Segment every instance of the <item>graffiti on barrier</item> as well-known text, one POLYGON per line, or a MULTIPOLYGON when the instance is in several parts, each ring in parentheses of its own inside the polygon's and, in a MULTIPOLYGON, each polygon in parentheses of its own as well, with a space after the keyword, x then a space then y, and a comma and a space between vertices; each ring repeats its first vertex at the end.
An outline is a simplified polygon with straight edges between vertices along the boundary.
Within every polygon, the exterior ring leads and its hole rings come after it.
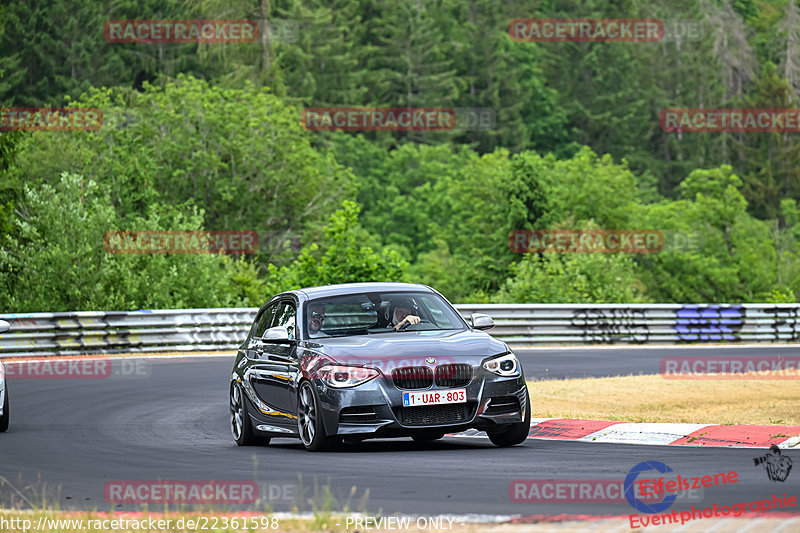
POLYGON ((800 307, 776 307, 763 310, 766 316, 772 319, 771 324, 772 334, 775 341, 794 341, 800 339, 800 328, 798 328, 798 322, 800 319, 800 307))
POLYGON ((676 311, 676 322, 673 327, 679 337, 679 341, 687 342, 740 341, 738 333, 744 322, 744 310, 741 305, 706 305, 692 304, 683 306, 676 311))
POLYGON ((611 344, 619 342, 626 343, 646 343, 650 334, 646 321, 644 310, 630 309, 578 309, 573 312, 570 327, 582 330, 583 334, 582 338, 585 343, 606 343, 611 344))

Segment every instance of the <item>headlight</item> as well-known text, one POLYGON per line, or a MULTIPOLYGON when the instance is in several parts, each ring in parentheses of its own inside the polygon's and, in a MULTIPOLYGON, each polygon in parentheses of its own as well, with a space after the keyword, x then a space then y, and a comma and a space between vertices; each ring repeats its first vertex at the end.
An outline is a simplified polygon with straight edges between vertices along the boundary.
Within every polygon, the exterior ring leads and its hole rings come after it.
POLYGON ((319 370, 318 375, 326 385, 336 388, 346 388, 360 385, 376 377, 380 374, 377 370, 371 368, 336 365, 328 365, 319 370))
POLYGON ((520 375, 520 366, 516 356, 512 353, 508 353, 483 362, 483 368, 489 371, 504 377, 515 377, 520 375))

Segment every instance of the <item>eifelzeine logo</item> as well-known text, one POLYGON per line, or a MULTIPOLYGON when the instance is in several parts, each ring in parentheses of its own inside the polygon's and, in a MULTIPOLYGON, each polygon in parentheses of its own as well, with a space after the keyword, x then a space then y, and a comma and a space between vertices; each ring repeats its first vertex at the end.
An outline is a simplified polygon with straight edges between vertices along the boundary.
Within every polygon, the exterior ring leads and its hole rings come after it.
POLYGON ((111 43, 243 43, 256 42, 259 26, 257 21, 247 20, 109 20, 104 25, 104 39, 111 43))
POLYGON ((258 250, 258 234, 253 231, 111 231, 104 234, 104 248, 109 253, 134 254, 213 254, 220 253, 241 254, 255 254, 258 250))
POLYGON ((344 107, 329 107, 327 108, 304 108, 301 114, 301 123, 306 130, 313 131, 445 131, 454 129, 456 125, 456 112, 450 108, 400 108, 344 107))
POLYGON ((0 131, 96 131, 102 127, 102 110, 95 108, 0 108, 0 131))
POLYGON ((660 111, 660 124, 663 131, 668 132, 784 132, 795 133, 800 132, 800 109, 774 108, 717 108, 713 109, 693 108, 671 108, 660 111))
POLYGON ((512 40, 520 42, 655 42, 662 40, 665 34, 663 21, 659 19, 637 19, 565 18, 533 19, 515 19, 510 22, 508 31, 512 40))

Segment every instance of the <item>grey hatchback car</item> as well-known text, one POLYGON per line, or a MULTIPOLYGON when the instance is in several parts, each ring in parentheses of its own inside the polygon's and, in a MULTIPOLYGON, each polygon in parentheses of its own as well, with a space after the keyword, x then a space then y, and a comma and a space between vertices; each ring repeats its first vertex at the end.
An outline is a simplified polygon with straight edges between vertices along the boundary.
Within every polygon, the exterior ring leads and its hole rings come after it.
POLYGON ((275 437, 298 437, 306 449, 317 452, 343 443, 372 438, 408 437, 424 442, 469 429, 485 430, 493 444, 504 446, 520 444, 529 436, 531 411, 530 400, 521 365, 508 345, 482 331, 494 326, 492 318, 474 313, 468 324, 443 296, 426 285, 397 283, 356 283, 308 288, 277 294, 261 307, 243 344, 239 347, 230 378, 230 423, 233 436, 238 445, 268 444, 275 437))

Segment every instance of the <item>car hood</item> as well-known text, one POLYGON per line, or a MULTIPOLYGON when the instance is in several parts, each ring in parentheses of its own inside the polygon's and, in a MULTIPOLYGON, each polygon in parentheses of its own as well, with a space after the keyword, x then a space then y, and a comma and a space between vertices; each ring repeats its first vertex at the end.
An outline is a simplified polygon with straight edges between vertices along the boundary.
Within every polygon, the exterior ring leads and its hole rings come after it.
POLYGON ((353 364, 361 359, 365 362, 383 358, 434 357, 488 356, 502 353, 508 350, 506 344, 482 331, 468 330, 460 332, 444 331, 423 331, 379 334, 329 338, 321 339, 313 343, 306 343, 307 347, 319 353, 324 354, 342 364, 353 364))

